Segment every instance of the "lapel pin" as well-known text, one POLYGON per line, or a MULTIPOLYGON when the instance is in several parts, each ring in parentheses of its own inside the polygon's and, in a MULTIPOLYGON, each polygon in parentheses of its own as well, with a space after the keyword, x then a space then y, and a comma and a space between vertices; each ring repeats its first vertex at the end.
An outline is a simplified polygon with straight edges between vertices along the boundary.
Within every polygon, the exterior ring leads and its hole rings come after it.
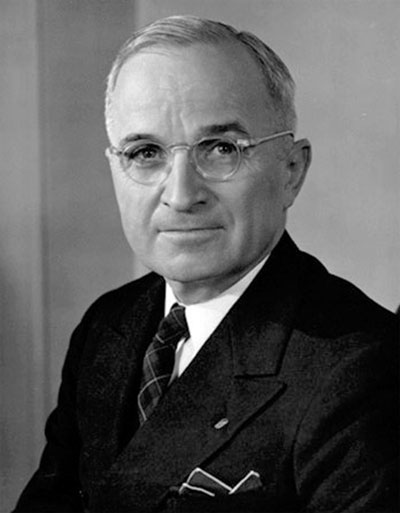
POLYGON ((229 422, 230 421, 226 418, 221 418, 214 426, 214 428, 218 430, 221 429, 226 426, 229 422))

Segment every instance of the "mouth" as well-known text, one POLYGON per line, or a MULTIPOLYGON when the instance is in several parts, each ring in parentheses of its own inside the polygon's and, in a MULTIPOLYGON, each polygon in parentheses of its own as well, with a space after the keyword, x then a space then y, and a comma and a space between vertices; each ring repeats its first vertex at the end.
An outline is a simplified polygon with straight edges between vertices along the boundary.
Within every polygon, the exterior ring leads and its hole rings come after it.
POLYGON ((223 228, 221 227, 216 226, 212 226, 208 227, 206 226, 204 227, 177 227, 165 228, 160 230, 161 233, 185 233, 198 232, 216 230, 223 228))
POLYGON ((172 241, 181 242, 190 241, 197 242, 204 241, 208 239, 212 238, 218 235, 222 228, 221 226, 205 226, 203 227, 170 227, 162 229, 159 233, 165 237, 172 241))

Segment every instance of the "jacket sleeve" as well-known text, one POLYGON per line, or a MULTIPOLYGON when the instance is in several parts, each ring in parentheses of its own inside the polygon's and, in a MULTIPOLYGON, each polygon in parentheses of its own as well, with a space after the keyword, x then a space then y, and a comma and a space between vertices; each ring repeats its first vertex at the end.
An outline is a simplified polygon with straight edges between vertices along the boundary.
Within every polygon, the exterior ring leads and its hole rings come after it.
POLYGON ((81 323, 74 331, 63 368, 61 386, 59 392, 57 407, 50 415, 46 424, 46 444, 38 469, 29 482, 20 497, 14 511, 15 513, 32 512, 78 512, 83 511, 83 502, 81 497, 79 477, 79 463, 80 439, 76 415, 76 386, 81 350, 85 337, 84 323, 81 323))
POLYGON ((336 513, 392 513, 399 511, 398 482, 399 461, 398 456, 398 367, 397 350, 393 351, 393 346, 387 338, 385 344, 372 342, 346 356, 326 377, 321 387, 316 392, 303 419, 297 436, 294 455, 297 492, 301 500, 301 511, 309 513, 325 512, 336 513))

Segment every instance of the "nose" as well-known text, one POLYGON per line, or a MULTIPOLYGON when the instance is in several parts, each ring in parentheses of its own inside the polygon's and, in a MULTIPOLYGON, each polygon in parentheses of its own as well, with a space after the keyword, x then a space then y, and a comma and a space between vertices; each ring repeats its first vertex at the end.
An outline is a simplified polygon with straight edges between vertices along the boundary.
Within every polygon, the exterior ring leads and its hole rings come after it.
POLYGON ((172 153, 171 158, 171 168, 167 177, 163 183, 163 188, 161 199, 162 203, 177 211, 188 211, 199 205, 207 203, 208 191, 203 179, 195 170, 194 165, 191 161, 188 150, 184 148, 179 148, 172 153))

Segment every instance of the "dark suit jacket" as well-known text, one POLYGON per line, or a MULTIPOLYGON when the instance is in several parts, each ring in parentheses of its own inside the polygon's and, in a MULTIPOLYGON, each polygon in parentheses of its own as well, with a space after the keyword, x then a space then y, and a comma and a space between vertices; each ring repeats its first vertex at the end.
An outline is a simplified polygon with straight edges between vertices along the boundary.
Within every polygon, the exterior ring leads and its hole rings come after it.
POLYGON ((400 511, 397 501, 398 377, 398 330, 395 316, 374 303, 351 284, 329 274, 316 259, 299 251, 286 233, 262 270, 222 322, 181 377, 173 383, 153 414, 141 429, 137 429, 136 400, 143 355, 163 314, 164 281, 154 273, 105 295, 92 305, 73 335, 64 367, 58 405, 48 420, 46 431, 48 441, 38 470, 20 498, 16 511, 94 511, 98 512, 193 511, 240 511, 367 512, 400 511), (261 475, 262 487, 256 491, 223 497, 197 499, 178 495, 176 490, 194 468, 198 466, 232 486, 253 469, 261 475), (219 430, 214 426, 222 417, 230 421, 219 430))

